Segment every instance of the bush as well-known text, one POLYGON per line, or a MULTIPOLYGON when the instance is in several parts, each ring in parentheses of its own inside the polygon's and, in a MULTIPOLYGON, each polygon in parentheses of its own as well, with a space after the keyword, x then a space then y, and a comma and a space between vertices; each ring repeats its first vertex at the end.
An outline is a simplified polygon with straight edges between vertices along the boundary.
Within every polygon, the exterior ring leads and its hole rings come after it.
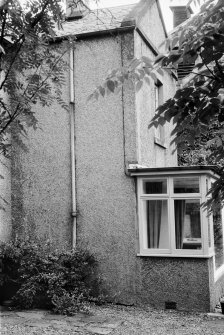
POLYGON ((49 245, 41 246, 41 244, 36 242, 21 241, 17 240, 8 244, 3 244, 0 248, 0 257, 2 261, 3 270, 1 276, 0 284, 3 292, 11 291, 13 296, 4 296, 3 299, 7 298, 11 298, 14 306, 18 308, 49 308, 58 313, 71 315, 80 310, 86 310, 86 303, 90 300, 96 300, 99 293, 99 280, 97 274, 97 263, 94 257, 89 252, 81 250, 59 251, 50 251, 49 245))

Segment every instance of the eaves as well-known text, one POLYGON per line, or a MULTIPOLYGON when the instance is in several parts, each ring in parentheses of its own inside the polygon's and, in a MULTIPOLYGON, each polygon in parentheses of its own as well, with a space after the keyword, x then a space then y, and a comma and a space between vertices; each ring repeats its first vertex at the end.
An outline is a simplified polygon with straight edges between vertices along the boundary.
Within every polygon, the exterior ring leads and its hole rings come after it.
POLYGON ((135 31, 133 30, 137 27, 136 26, 135 24, 130 24, 132 25, 120 27, 109 29, 102 30, 96 31, 85 32, 77 34, 73 34, 62 36, 55 37, 55 40, 51 42, 57 42, 65 40, 71 37, 75 38, 75 40, 80 40, 89 38, 94 37, 109 35, 112 36, 116 36, 122 33, 126 32, 135 31))

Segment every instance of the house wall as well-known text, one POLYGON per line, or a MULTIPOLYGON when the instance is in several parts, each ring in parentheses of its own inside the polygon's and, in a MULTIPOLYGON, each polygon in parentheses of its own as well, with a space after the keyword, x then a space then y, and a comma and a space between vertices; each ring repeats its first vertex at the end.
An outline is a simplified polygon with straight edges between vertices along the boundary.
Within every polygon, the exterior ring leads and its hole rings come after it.
POLYGON ((86 39, 77 43, 75 51, 75 117, 77 206, 78 213, 77 222, 77 238, 79 246, 85 247, 95 254, 98 259, 106 290, 111 299, 126 303, 135 300, 137 266, 136 259, 136 203, 135 184, 134 180, 125 174, 127 161, 136 161, 137 154, 136 149, 136 137, 134 95, 132 90, 127 91, 125 96, 123 91, 118 95, 110 95, 97 101, 86 102, 88 96, 96 86, 100 84, 108 73, 108 69, 119 68, 122 64, 121 54, 123 51, 127 58, 133 58, 133 33, 120 36, 107 36, 96 39, 86 39))
MULTIPOLYGON (((142 265, 141 259, 137 257, 138 249, 137 205, 135 180, 126 174, 128 163, 135 163, 146 164, 152 167, 157 166, 176 166, 176 155, 171 153, 172 149, 171 145, 165 150, 158 147, 154 144, 154 132, 148 130, 148 125, 155 111, 150 94, 152 89, 148 86, 143 88, 143 92, 136 96, 133 88, 125 86, 119 95, 110 95, 95 102, 86 103, 88 95, 93 91, 96 86, 102 83, 107 74, 108 70, 128 65, 134 56, 149 54, 149 50, 135 33, 126 33, 119 36, 107 36, 96 39, 87 39, 77 42, 75 52, 75 118, 77 206, 78 213, 77 222, 77 233, 78 245, 86 247, 97 256, 105 285, 105 289, 111 300, 126 304, 136 303, 141 292, 141 283, 143 279, 141 271, 142 265), (142 51, 137 54, 138 47, 142 51)), ((165 75, 164 80, 166 84, 165 98, 173 94, 175 87, 174 80, 165 75)), ((154 21, 159 19, 154 17, 154 21)))
POLYGON ((10 159, 5 158, 4 156, 0 156, 0 243, 3 242, 7 242, 10 240, 11 236, 11 177, 11 164, 10 159))
MULTIPOLYGON (((14 152, 12 156, 12 216, 13 234, 21 236, 25 238, 39 237, 46 240, 50 240, 57 248, 71 246, 72 227, 71 226, 71 180, 70 147, 70 121, 69 114, 56 103, 49 108, 45 108, 38 106, 35 110, 39 128, 36 131, 29 129, 27 139, 23 139, 28 150, 24 150, 18 146, 15 139, 12 139, 14 152)), ((67 103, 69 100, 69 82, 63 89, 63 97, 67 103)))
MULTIPOLYGON (((152 167, 177 166, 177 155, 175 151, 175 145, 171 143, 172 139, 170 135, 172 128, 172 123, 164 125, 166 146, 165 148, 156 144, 154 140, 155 134, 155 129, 153 128, 148 129, 151 120, 155 114, 155 92, 154 90, 155 82, 150 76, 150 85, 145 82, 141 90, 136 93, 136 106, 138 130, 138 148, 139 146, 138 154, 138 162, 140 164, 152 167)), ((152 1, 145 11, 143 13, 137 24, 142 31, 149 39, 152 45, 162 53, 164 50, 161 44, 166 38, 165 33, 159 18, 159 13, 156 1, 152 1)), ((160 76, 163 84, 163 100, 164 102, 175 94, 176 86, 176 80, 169 74, 165 71, 163 71, 163 75, 160 76)), ((135 57, 140 58, 145 55, 152 60, 155 58, 155 54, 143 40, 137 31, 135 31, 135 57)))
POLYGON ((220 298, 224 296, 224 275, 222 275, 219 279, 215 281, 214 270, 214 263, 213 258, 210 258, 209 261, 209 282, 210 300, 210 310, 213 311, 214 311, 214 309, 219 302, 220 298))
MULTIPOLYGON (((142 163, 151 166, 164 166, 174 165, 175 158, 169 158, 170 150, 162 150, 162 157, 152 162, 151 158, 159 155, 159 149, 154 144, 154 134, 148 130, 147 126, 154 112, 150 96, 150 87, 145 87, 140 96, 136 96, 133 88, 124 87, 118 95, 112 94, 97 101, 86 102, 88 97, 97 85, 102 83, 109 70, 127 65, 136 55, 136 48, 141 47, 140 56, 149 52, 147 47, 131 32, 116 36, 111 34, 95 38, 86 38, 76 42, 74 51, 75 125, 76 194, 77 200, 77 246, 86 248, 96 255, 105 285, 105 289, 111 300, 129 304, 135 303, 141 291, 141 260, 137 257, 138 249, 137 205, 135 180, 127 174, 128 163, 142 163)), ((12 166, 13 216, 14 233, 36 236, 51 240, 57 247, 72 246, 71 207, 71 171, 69 115, 56 104, 49 109, 37 108, 37 116, 41 129, 30 131, 27 142, 28 152, 24 152, 14 144, 15 150, 12 166)), ((69 81, 63 89, 64 100, 69 101, 69 81)), ((172 94, 171 89, 166 95, 172 94)))
MULTIPOLYGON (((147 128, 155 114, 155 92, 154 88, 155 84, 154 79, 150 78, 150 86, 148 83, 144 82, 142 89, 136 93, 136 109, 138 124, 138 144, 139 148, 138 153, 138 163, 144 165, 154 167, 177 166, 177 155, 175 149, 175 145, 171 143, 172 138, 170 134, 172 130, 172 125, 171 123, 164 125, 166 147, 162 147, 155 143, 155 130, 153 127, 149 129, 147 128)), ((162 76, 160 76, 163 84, 163 100, 164 102, 175 94, 175 79, 164 71, 162 76)), ((141 38, 137 32, 135 32, 135 56, 139 58, 144 55, 153 60, 156 57, 153 53, 141 38)))
MULTIPOLYGON (((137 300, 153 305, 158 308, 165 308, 165 302, 171 301, 176 303, 177 309, 182 310, 188 310, 209 311, 211 307, 209 290, 211 286, 210 280, 209 261, 204 259, 162 257, 139 257, 137 261, 140 268, 139 277, 141 281, 141 291, 138 295, 137 300)), ((172 139, 170 133, 172 130, 172 124, 165 124, 165 138, 166 146, 162 147, 155 143, 154 139, 155 135, 155 129, 147 127, 155 114, 155 93, 153 89, 155 81, 150 77, 150 84, 144 83, 143 87, 136 95, 136 103, 138 134, 138 163, 144 165, 154 167, 177 166, 177 156, 174 144, 171 143, 172 139)), ((149 14, 146 11, 142 18, 137 24, 150 39, 151 44, 158 48, 160 52, 164 51, 161 43, 165 38, 165 34, 160 22, 158 19, 159 12, 155 1, 151 6, 149 14)), ((164 71, 159 80, 163 83, 163 100, 164 102, 175 94, 176 87, 174 78, 164 71)), ((135 56, 139 58, 144 55, 152 59, 156 58, 154 52, 149 48, 136 31, 135 34, 135 56)), ((216 293, 218 289, 214 289, 216 293)))
POLYGON ((208 259, 181 258, 141 257, 141 275, 142 279, 141 294, 141 301, 153 305, 158 308, 165 308, 165 302, 175 302, 178 310, 188 310, 203 311, 205 312, 210 310, 209 281, 209 272, 208 259))
POLYGON ((157 3, 159 1, 157 0, 150 0, 152 1, 145 0, 145 7, 142 7, 142 9, 138 18, 137 25, 139 28, 143 30, 146 35, 150 38, 150 40, 155 47, 160 50, 161 54, 164 51, 165 45, 161 45, 164 41, 166 37, 166 35, 161 21, 157 3))
MULTIPOLYGON (((167 126, 167 148, 160 147, 154 143, 154 129, 148 130, 148 125, 154 114, 154 98, 151 87, 144 84, 143 89, 135 95, 134 88, 124 87, 118 95, 112 94, 97 101, 86 102, 88 97, 97 85, 101 84, 109 70, 127 65, 134 56, 139 57, 143 55, 154 57, 152 52, 136 32, 117 35, 109 35, 77 41, 74 54, 75 120, 75 139, 77 218, 77 246, 89 249, 96 257, 99 263, 105 290, 111 300, 128 304, 143 302, 163 308, 166 300, 176 301, 178 309, 208 310, 210 298, 209 293, 209 268, 207 259, 138 257, 138 232, 136 190, 135 180, 127 174, 128 163, 137 163, 152 167, 173 166, 177 165, 176 154, 172 153, 174 148, 170 143, 169 129, 173 125, 167 126)), ((18 234, 24 237, 37 236, 50 241, 58 248, 71 247, 72 243, 70 129, 70 116, 55 103, 48 109, 39 106, 36 110, 40 128, 35 131, 30 130, 26 142, 28 151, 24 151, 13 141, 14 152, 12 162, 12 221, 14 235, 18 234)), ((150 15, 145 15, 138 23, 158 48, 165 36, 159 19, 157 6, 153 2, 150 15)), ((174 79, 164 73, 164 100, 173 95, 175 88, 174 79)), ((69 74, 63 90, 64 101, 69 101, 69 74)), ((214 289, 213 298, 218 293, 210 279, 210 288, 214 289)), ((6 237, 9 232, 2 228, 6 237)))

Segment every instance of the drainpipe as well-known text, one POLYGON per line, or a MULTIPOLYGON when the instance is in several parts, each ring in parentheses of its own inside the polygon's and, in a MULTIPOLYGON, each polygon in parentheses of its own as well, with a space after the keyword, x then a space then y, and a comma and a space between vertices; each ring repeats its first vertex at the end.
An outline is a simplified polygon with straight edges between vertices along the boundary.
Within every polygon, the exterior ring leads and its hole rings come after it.
POLYGON ((72 210, 71 214, 72 218, 72 247, 75 248, 76 246, 76 236, 77 216, 76 195, 76 175, 75 154, 75 127, 74 116, 75 108, 74 110, 75 105, 74 96, 74 46, 72 42, 70 45, 69 66, 70 70, 70 124, 71 156, 71 167, 72 189, 72 210))

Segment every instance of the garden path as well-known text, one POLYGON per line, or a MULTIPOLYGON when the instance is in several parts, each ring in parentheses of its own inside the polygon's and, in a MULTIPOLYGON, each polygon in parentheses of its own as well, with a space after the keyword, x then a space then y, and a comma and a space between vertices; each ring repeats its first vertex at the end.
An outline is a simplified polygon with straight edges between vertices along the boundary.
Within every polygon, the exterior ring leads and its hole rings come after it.
POLYGON ((56 315, 44 310, 20 311, 10 311, 3 308, 0 312, 0 334, 4 335, 94 335, 92 334, 101 335, 172 335, 224 335, 224 316, 220 312, 207 314, 182 312, 170 310, 159 310, 147 307, 129 307, 114 305, 104 305, 102 306, 91 306, 89 314, 83 313, 78 313, 74 316, 68 316, 56 315))

